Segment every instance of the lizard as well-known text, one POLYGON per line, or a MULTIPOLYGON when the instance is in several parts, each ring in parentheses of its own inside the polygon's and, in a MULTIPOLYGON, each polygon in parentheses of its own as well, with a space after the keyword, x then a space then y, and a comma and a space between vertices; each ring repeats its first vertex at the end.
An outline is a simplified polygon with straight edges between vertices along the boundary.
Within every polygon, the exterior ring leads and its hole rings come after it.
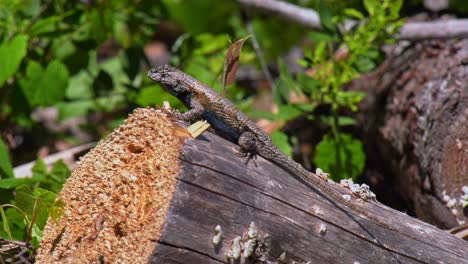
POLYGON ((270 137, 263 129, 258 126, 242 112, 232 103, 208 86, 189 75, 175 68, 168 65, 162 65, 155 69, 148 70, 148 77, 159 84, 168 92, 179 99, 190 111, 182 113, 177 111, 173 112, 175 117, 189 122, 201 118, 206 120, 217 130, 230 140, 236 142, 240 147, 243 152, 257 154, 266 159, 276 164, 289 173, 307 183, 312 185, 315 188, 345 205, 353 209, 359 213, 370 217, 369 213, 329 187, 326 180, 307 170, 277 148, 273 143, 270 137))

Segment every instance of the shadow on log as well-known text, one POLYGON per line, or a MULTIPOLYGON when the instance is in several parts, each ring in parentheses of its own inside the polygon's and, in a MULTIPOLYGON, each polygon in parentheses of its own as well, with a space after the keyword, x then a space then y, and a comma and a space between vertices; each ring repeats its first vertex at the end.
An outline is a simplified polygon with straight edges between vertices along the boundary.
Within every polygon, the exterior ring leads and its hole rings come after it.
POLYGON ((37 259, 37 263, 111 263, 116 262, 139 263, 293 263, 381 263, 468 263, 468 243, 430 225, 379 204, 360 201, 358 205, 371 212, 375 219, 368 219, 343 206, 337 207, 273 164, 259 157, 256 161, 245 164, 245 159, 237 155, 237 146, 207 131, 196 139, 181 140, 179 136, 182 129, 157 109, 137 109, 125 123, 83 158, 59 195, 65 203, 65 215, 56 223, 49 219, 37 259))

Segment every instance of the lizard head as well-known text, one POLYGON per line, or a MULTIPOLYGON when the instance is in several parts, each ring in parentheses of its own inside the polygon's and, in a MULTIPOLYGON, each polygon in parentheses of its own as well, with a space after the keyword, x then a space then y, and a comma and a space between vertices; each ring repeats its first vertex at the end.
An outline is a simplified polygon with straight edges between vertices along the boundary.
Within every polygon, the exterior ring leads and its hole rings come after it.
POLYGON ((180 85, 180 76, 177 75, 178 74, 180 75, 180 71, 166 64, 152 69, 148 71, 147 75, 154 81, 160 84, 167 91, 173 95, 180 98, 180 97, 188 92, 188 90, 185 85, 180 85))

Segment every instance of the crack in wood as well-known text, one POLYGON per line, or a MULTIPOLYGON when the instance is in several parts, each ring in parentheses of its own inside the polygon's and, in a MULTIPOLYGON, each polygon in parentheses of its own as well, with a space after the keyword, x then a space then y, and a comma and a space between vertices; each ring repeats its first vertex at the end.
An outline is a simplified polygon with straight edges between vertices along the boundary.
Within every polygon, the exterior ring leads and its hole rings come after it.
POLYGON ((227 262, 221 261, 218 259, 213 257, 208 254, 201 252, 192 248, 181 246, 175 245, 168 242, 159 240, 155 240, 155 242, 156 242, 163 245, 177 249, 185 250, 196 253, 197 254, 210 258, 210 259, 219 263, 229 263, 227 262))

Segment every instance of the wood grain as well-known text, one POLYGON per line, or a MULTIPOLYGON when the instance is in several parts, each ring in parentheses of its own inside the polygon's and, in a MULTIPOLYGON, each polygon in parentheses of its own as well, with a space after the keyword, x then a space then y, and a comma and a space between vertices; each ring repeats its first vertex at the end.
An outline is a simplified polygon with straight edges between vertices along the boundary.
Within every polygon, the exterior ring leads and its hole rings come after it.
MULTIPOLYGON (((246 164, 244 158, 237 155, 237 146, 211 133, 205 133, 200 138, 186 140, 181 158, 182 166, 166 221, 165 227, 153 253, 152 263, 226 263, 230 261, 226 256, 236 235, 245 238, 250 222, 255 222, 259 232, 259 241, 267 246, 269 252, 262 256, 270 261, 282 263, 279 259, 282 254, 285 264, 292 261, 318 263, 468 263, 468 242, 459 239, 437 228, 377 203, 362 202, 360 205, 373 213, 379 221, 375 222, 358 215, 344 206, 332 203, 321 195, 316 193, 286 172, 260 157, 246 164), (222 244, 215 248, 210 241, 215 234, 214 228, 218 225, 222 226, 223 234, 222 244), (325 233, 319 233, 321 224, 327 228, 325 233)), ((252 261, 261 256, 257 255, 247 261, 252 261)))

